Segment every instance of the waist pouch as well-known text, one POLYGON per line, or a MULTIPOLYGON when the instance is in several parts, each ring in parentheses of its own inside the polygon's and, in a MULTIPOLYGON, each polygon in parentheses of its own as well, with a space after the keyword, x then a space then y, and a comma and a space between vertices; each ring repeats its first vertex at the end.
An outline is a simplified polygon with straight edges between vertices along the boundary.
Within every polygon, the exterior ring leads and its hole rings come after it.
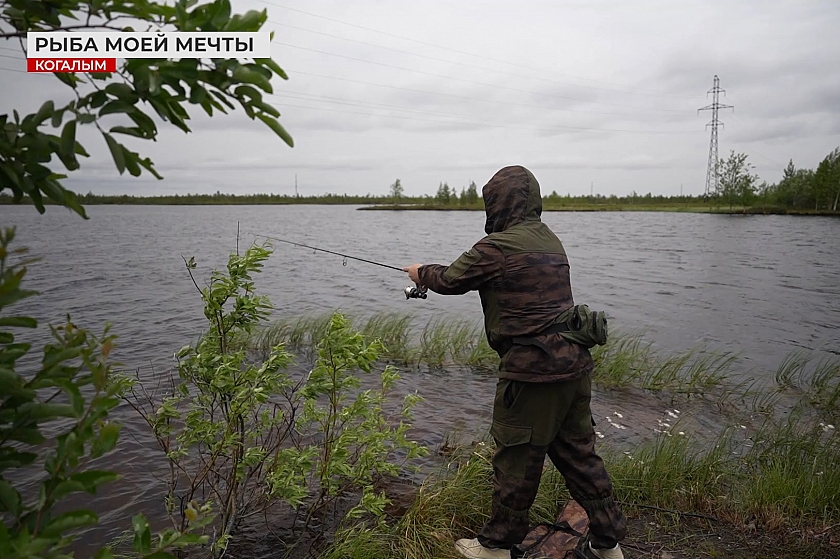
POLYGON ((608 334, 608 325, 605 311, 593 311, 585 304, 571 307, 559 315, 555 322, 545 329, 532 336, 512 337, 511 343, 517 345, 533 345, 539 347, 548 353, 551 353, 544 343, 536 339, 536 336, 554 333, 559 333, 568 343, 575 343, 587 348, 597 345, 603 345, 607 342, 608 334))

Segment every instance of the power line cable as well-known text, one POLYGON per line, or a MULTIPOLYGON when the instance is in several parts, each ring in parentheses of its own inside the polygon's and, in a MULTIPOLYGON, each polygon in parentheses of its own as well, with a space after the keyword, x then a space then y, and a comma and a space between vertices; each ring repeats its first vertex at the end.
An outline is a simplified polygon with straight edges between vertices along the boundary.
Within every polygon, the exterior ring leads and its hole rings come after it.
POLYGON ((324 107, 317 107, 297 105, 285 103, 282 106, 294 108, 339 112, 345 114, 355 114, 365 116, 374 116, 386 118, 395 118, 403 120, 412 120, 424 122, 432 122, 444 124, 463 124, 467 123, 476 124, 491 128, 499 128, 546 131, 553 132, 557 132, 558 128, 581 131, 604 132, 617 132, 643 134, 656 134, 671 135, 694 134, 696 130, 684 131, 642 130, 582 127, 580 127, 557 124, 552 127, 536 127, 519 125, 497 124, 493 124, 492 122, 471 120, 463 123, 443 120, 417 118, 408 116, 402 116, 362 112, 358 111, 349 111, 324 107))
MULTIPOLYGON (((560 111, 578 113, 584 113, 590 111, 563 108, 561 107, 545 107, 536 105, 517 103, 511 103, 487 99, 483 99, 466 96, 455 96, 472 102, 479 101, 495 104, 499 104, 507 106, 512 105, 538 109, 542 111, 560 111)), ((358 103, 375 106, 378 104, 365 101, 311 94, 304 92, 291 92, 283 89, 283 94, 294 94, 315 97, 322 97, 325 99, 358 103)), ((463 118, 463 115, 433 111, 425 111, 414 109, 395 107, 390 107, 396 110, 403 110, 431 114, 438 114, 444 116, 450 116, 459 118, 463 118)), ((629 113, 619 113, 592 111, 598 114, 603 114, 623 116, 629 116, 629 113)), ((435 95, 439 92, 420 90, 410 90, 420 93, 425 93, 431 95, 435 95)), ((368 83, 368 85, 379 85, 366 82, 358 82, 361 83, 368 83)))
MULTIPOLYGON (((328 103, 330 104, 376 108, 393 111, 409 111, 421 114, 438 115, 455 118, 462 119, 464 123, 469 123, 492 127, 484 120, 476 120, 467 116, 448 113, 441 113, 416 110, 373 103, 349 101, 332 97, 327 97, 322 100, 315 96, 310 97, 305 94, 290 95, 280 94, 266 94, 272 97, 287 98, 298 100, 328 103)), ((692 133, 696 131, 669 131, 613 129, 574 127, 559 125, 558 126, 583 130, 629 132, 660 134, 686 134, 692 133)), ((516 128, 527 130, 554 131, 554 129, 545 127, 536 127, 511 124, 499 124, 498 127, 507 128, 516 128)), ((458 122, 430 119, 411 119, 433 122, 456 124, 458 122)), ((355 114, 375 116, 391 116, 383 114, 354 112, 348 114, 355 114)), ((305 108, 317 109, 320 107, 306 107, 305 108)))
POLYGON ((685 96, 670 94, 662 94, 644 93, 636 88, 626 88, 622 89, 576 84, 531 75, 515 73, 501 70, 497 67, 481 66, 404 50, 365 41, 343 37, 329 33, 305 28, 269 19, 269 22, 285 27, 297 30, 372 47, 435 61, 448 63, 475 69, 535 80, 561 85, 614 92, 632 93, 667 98, 690 98, 685 96))
POLYGON ((549 107, 532 104, 516 102, 501 101, 437 91, 432 91, 385 84, 379 84, 372 82, 303 71, 292 70, 287 68, 286 71, 291 76, 296 74, 363 85, 371 86, 423 94, 441 96, 467 100, 474 104, 476 101, 499 105, 523 107, 537 109, 545 111, 589 112, 612 115, 627 116, 628 113, 605 112, 563 108, 561 107, 549 107))
POLYGON ((19 73, 30 74, 35 75, 32 73, 28 72, 24 70, 14 69, 10 68, 0 67, 0 71, 19 72, 19 73))
MULTIPOLYGON (((600 111, 584 109, 574 109, 559 107, 545 107, 537 105, 521 103, 511 103, 482 99, 477 99, 474 97, 451 94, 447 94, 439 92, 435 92, 413 89, 408 89, 412 91, 436 95, 446 95, 466 99, 472 101, 478 100, 487 102, 510 105, 516 105, 525 107, 538 108, 544 110, 562 111, 571 112, 587 112, 595 114, 616 115, 624 116, 627 113, 623 113, 604 111, 600 111)), ((17 57, 0 54, 0 57, 13 59, 16 60, 26 60, 26 58, 17 57)), ((357 83, 366 83, 369 85, 380 85, 360 81, 357 83)), ((491 84, 482 84, 482 82, 471 82, 474 83, 493 86, 491 84)), ((328 77, 326 76, 319 76, 316 74, 307 74, 320 77, 328 77)), ((286 45, 298 48, 305 48, 292 45, 286 45)), ((439 76, 448 78, 448 76, 433 74, 439 76)), ((375 64, 380 64, 370 61, 366 61, 375 64)), ((341 55, 331 54, 334 56, 343 56, 341 55)), ((6 49, 10 51, 15 49, 6 49)), ((677 113, 682 111, 673 111, 677 113)), ((449 115, 453 117, 458 115, 449 115)), ((411 70, 405 68, 400 69, 411 70)), ((337 80, 341 78, 333 78, 337 80)), ((637 107, 629 107, 634 109, 637 107)), ((460 79, 458 78, 450 78, 453 79, 460 79)), ((297 73, 306 74, 301 72, 297 73)))
POLYGON ((297 49, 359 62, 437 77, 499 89, 503 89, 526 94, 558 98, 584 103, 590 103, 598 105, 613 106, 637 110, 647 110, 680 113, 684 114, 685 110, 633 106, 599 101, 592 101, 556 94, 545 93, 478 81, 426 71, 414 68, 410 68, 344 55, 282 42, 275 40, 272 43, 297 49))
POLYGON ((290 92, 285 90, 281 93, 270 94, 276 97, 284 97, 294 99, 310 101, 319 101, 323 102, 356 106, 380 108, 397 111, 406 111, 421 114, 425 114, 464 119, 469 117, 462 115, 451 113, 447 113, 436 111, 427 111, 402 107, 398 107, 364 101, 327 96, 309 94, 302 92, 290 92))
MULTIPOLYGON (((754 149, 750 149, 755 153, 769 162, 783 169, 785 166, 774 160, 771 159, 754 149)), ((746 124, 748 122, 743 119, 736 113, 733 112, 732 115, 739 121, 746 124)), ((760 140, 756 140, 754 141, 760 143, 763 145, 769 147, 764 141, 760 140)))
MULTIPOLYGON (((545 70, 540 68, 519 63, 514 63, 507 61, 439 45, 383 31, 376 29, 355 24, 341 20, 295 8, 267 0, 256 0, 262 3, 282 8, 291 11, 303 14, 363 30, 415 43, 422 45, 469 56, 493 62, 545 72, 545 70)), ((581 80, 629 89, 629 86, 567 74, 568 77, 581 80)), ((660 91, 648 90, 658 93, 666 93, 660 91)), ((685 96, 686 100, 695 96, 685 96)), ((638 91, 639 88, 632 87, 638 91)))
MULTIPOLYGON (((288 92, 292 94, 269 94, 273 97, 292 99, 361 107, 380 108, 384 110, 443 116, 462 120, 464 124, 474 124, 494 128, 507 128, 527 130, 554 131, 558 128, 585 131, 601 131, 652 134, 682 134, 690 133, 694 131, 635 130, 625 129, 582 127, 563 125, 556 125, 552 127, 536 127, 519 125, 493 124, 461 115, 431 111, 425 111, 352 100, 347 100, 334 97, 302 94, 297 92, 288 92)), ((444 124, 458 124, 451 120, 429 119, 416 118, 358 111, 348 111, 323 107, 317 107, 286 104, 284 106, 314 110, 321 110, 366 116, 375 116, 444 124)), ((0 70, 30 74, 23 70, 0 67, 0 70)), ((4 55, 0 55, 0 57, 13 58, 4 55)), ((14 58, 18 60, 24 59, 14 58)), ((542 107, 532 106, 538 108, 542 107)))
MULTIPOLYGON (((407 110, 421 114, 437 114, 462 119, 462 124, 474 124, 490 128, 504 128, 556 132, 558 128, 583 131, 621 132, 639 134, 672 134, 676 135, 694 133, 694 131, 633 130, 567 126, 569 125, 556 125, 552 127, 536 127, 519 125, 495 124, 485 121, 476 120, 460 115, 441 113, 436 113, 386 106, 380 106, 386 110, 399 111, 407 110)), ((343 114, 353 114, 361 116, 369 116, 445 124, 458 124, 459 122, 450 120, 430 119, 356 111, 349 111, 324 107, 315 107, 283 103, 285 107, 334 112, 339 112, 343 114)), ((317 99, 308 99, 304 96, 295 97, 287 96, 294 99, 357 106, 364 106, 345 101, 321 101, 317 99)), ((0 71, 16 72, 31 75, 47 75, 42 73, 34 74, 23 70, 0 67, 0 71)), ((282 98, 283 94, 267 94, 268 96, 282 98)), ((374 108, 378 105, 369 103, 374 108)))
MULTIPOLYGON (((364 41, 334 35, 319 31, 296 26, 274 20, 267 21, 286 27, 338 39, 428 59, 450 63, 479 69, 487 71, 499 72, 499 68, 484 67, 403 50, 364 41)), ((346 25, 399 38, 438 48, 481 58, 492 61, 526 67, 519 64, 515 64, 440 46, 434 45, 360 26, 296 9, 263 0, 257 0, 267 4, 325 19, 346 25)), ((618 91, 623 90, 635 93, 646 91, 635 87, 623 86, 580 77, 569 76, 578 79, 613 85, 613 88, 607 88, 568 83, 535 76, 531 76, 509 72, 502 72, 507 74, 562 85, 611 91, 618 91)), ((663 92, 650 94, 659 97, 675 97, 694 98, 680 95, 668 94, 663 92)), ((16 52, 23 52, 18 49, 0 46, 0 49, 16 52)), ((539 69, 531 67, 536 70, 543 71, 539 69)))

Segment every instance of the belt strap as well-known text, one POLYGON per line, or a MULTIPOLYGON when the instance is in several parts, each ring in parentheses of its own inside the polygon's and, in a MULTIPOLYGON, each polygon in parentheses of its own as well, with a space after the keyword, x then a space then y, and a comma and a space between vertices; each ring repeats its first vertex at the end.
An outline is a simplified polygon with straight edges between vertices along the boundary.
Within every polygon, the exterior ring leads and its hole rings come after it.
POLYGON ((514 345, 532 345, 538 347, 547 353, 551 353, 548 347, 542 342, 536 339, 536 336, 572 331, 567 322, 563 322, 555 323, 543 330, 532 336, 519 336, 511 338, 511 343, 514 345))

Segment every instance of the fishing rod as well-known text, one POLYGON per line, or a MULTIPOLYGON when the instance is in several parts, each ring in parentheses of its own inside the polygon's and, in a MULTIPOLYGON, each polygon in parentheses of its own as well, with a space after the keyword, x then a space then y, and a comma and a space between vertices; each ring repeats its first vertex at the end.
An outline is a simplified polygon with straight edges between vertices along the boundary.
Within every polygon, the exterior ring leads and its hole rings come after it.
MULTIPOLYGON (((351 259, 401 272, 405 272, 402 268, 338 252, 275 237, 261 234, 252 233, 254 236, 309 249, 339 256, 344 257, 343 265, 346 266, 347 259, 351 259)), ((415 287, 409 286, 405 287, 403 291, 407 299, 415 298, 420 299, 427 299, 427 288, 415 283, 415 287)))

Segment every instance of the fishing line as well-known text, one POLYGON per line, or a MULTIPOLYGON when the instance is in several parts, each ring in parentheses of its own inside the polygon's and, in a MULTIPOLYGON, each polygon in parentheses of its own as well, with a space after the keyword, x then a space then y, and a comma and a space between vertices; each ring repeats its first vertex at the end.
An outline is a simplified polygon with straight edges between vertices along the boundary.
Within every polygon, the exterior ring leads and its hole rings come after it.
MULTIPOLYGON (((344 257, 346 259, 351 259, 383 267, 405 273, 402 268, 397 267, 358 257, 345 254, 338 252, 303 244, 266 235, 251 233, 255 236, 289 244, 300 247, 344 257)), ((346 260, 344 264, 346 266, 346 260)))
MULTIPOLYGON (((405 273, 403 269, 398 267, 355 256, 350 255, 301 243, 266 235, 250 233, 255 236, 300 247, 312 250, 340 256, 344 258, 343 265, 346 266, 347 259, 351 259, 370 264, 405 273)), ((413 287, 409 286, 404 289, 404 293, 407 299, 414 298, 427 299, 427 288, 419 286, 413 287)))

